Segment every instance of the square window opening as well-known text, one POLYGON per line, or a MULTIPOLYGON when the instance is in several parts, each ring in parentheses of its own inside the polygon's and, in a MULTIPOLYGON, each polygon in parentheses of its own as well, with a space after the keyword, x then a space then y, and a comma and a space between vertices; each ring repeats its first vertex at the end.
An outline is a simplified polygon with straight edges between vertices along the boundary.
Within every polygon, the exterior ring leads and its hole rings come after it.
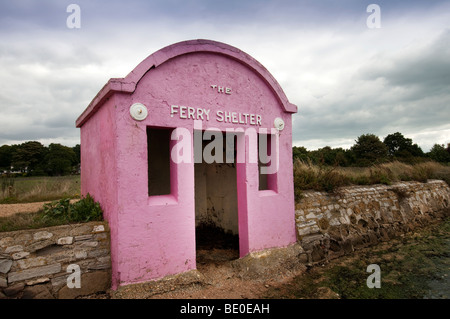
POLYGON ((268 190, 277 191, 277 184, 278 160, 277 137, 273 134, 258 134, 258 162, 259 184, 259 191, 268 190))
POLYGON ((148 196, 171 195, 171 160, 170 156, 171 148, 171 135, 174 128, 147 127, 147 139, 148 161, 148 196))

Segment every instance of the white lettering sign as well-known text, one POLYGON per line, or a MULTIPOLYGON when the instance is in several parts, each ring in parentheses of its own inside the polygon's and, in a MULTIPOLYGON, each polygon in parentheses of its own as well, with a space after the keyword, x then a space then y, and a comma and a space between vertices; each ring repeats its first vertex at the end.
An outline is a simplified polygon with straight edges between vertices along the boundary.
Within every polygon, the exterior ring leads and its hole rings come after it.
MULTIPOLYGON (((217 122, 248 125, 261 126, 262 124, 262 116, 258 114, 238 112, 226 111, 218 110, 215 114, 215 118, 217 122)), ((170 116, 172 117, 177 116, 182 119, 190 119, 195 120, 210 121, 210 109, 207 109, 199 107, 193 108, 195 107, 186 106, 170 105, 170 116)))
POLYGON ((230 95, 231 95, 232 90, 231 88, 217 85, 212 84, 214 85, 209 86, 214 90, 217 90, 218 93, 224 93, 230 95))

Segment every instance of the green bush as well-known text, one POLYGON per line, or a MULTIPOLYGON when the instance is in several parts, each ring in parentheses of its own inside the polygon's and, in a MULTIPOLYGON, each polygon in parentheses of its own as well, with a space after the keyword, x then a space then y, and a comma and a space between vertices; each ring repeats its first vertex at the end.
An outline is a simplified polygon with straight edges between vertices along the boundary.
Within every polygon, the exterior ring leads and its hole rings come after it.
POLYGON ((88 193, 87 196, 81 200, 73 204, 71 208, 71 217, 73 221, 85 221, 83 222, 92 221, 97 221, 103 219, 103 212, 101 207, 99 203, 94 200, 88 193))
POLYGON ((74 203, 70 203, 70 198, 66 198, 46 204, 44 204, 44 209, 42 217, 44 219, 52 219, 69 222, 79 222, 98 221, 103 219, 103 211, 99 203, 95 201, 91 195, 87 193, 87 196, 78 201, 74 203))

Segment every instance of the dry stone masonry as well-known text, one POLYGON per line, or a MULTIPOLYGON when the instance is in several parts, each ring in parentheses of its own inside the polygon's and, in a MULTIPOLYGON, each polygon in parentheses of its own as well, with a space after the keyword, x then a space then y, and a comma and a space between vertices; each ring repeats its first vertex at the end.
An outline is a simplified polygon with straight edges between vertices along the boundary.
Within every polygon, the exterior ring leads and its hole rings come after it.
POLYGON ((381 241, 386 241, 415 228, 448 215, 449 211, 450 195, 449 186, 443 181, 433 180, 426 183, 412 182, 404 182, 391 185, 358 186, 344 187, 331 194, 311 191, 305 192, 303 197, 296 206, 296 225, 298 242, 304 250, 309 263, 335 258, 359 248, 373 245, 381 241))
POLYGON ((25 230, 12 232, 0 233, 0 298, 24 298, 43 299, 56 298, 63 299, 86 295, 109 289, 111 273, 109 229, 106 222, 89 222, 91 223, 58 226, 35 230, 25 230), (80 288, 67 286, 69 276, 74 273, 68 265, 79 265, 80 288))
MULTIPOLYGON (((272 276, 271 265, 282 265, 287 269, 293 269, 302 264, 312 264, 339 257, 355 250, 389 240, 413 229, 448 216, 450 211, 450 188, 444 181, 433 180, 426 183, 412 182, 397 183, 393 185, 356 186, 339 188, 335 193, 307 191, 297 204, 295 218, 297 234, 297 242, 284 248, 275 248, 249 254, 245 257, 233 262, 233 267, 244 276, 253 275, 255 279, 265 275, 272 276)), ((93 222, 82 224, 59 226, 42 229, 0 233, 0 298, 74 298, 108 290, 111 286, 110 234, 107 222, 93 222), (74 264, 80 266, 81 288, 69 288, 68 279, 71 273, 68 269, 74 264)))

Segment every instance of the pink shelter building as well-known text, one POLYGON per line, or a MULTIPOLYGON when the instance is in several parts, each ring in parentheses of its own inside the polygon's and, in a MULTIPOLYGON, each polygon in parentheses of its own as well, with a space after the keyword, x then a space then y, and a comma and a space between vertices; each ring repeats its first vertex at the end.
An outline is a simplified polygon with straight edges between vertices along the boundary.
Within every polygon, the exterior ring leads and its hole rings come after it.
POLYGON ((90 193, 102 206, 111 231, 112 287, 157 279, 196 268, 196 225, 207 222, 239 236, 239 253, 241 257, 253 252, 269 248, 288 246, 296 241, 294 205, 292 154, 292 115, 298 108, 289 102, 278 83, 264 67, 249 55, 229 45, 208 40, 191 40, 170 45, 149 56, 125 77, 110 79, 76 121, 76 125, 81 129, 81 187, 83 195, 90 193))

